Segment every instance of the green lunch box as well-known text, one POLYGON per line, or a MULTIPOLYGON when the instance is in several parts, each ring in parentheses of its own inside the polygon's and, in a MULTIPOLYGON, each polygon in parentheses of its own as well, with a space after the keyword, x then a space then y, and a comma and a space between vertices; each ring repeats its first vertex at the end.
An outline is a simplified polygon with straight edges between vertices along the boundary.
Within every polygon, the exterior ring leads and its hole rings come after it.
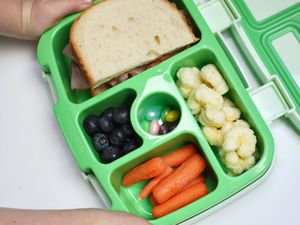
POLYGON ((192 223, 204 216, 225 205, 250 189, 261 181, 270 170, 274 158, 275 150, 273 139, 267 124, 276 118, 285 115, 291 119, 299 129, 299 116, 292 98, 288 97, 288 93, 293 87, 287 92, 278 76, 270 76, 266 71, 251 42, 247 37, 241 24, 239 7, 243 13, 243 8, 238 1, 229 1, 215 0, 208 2, 185 0, 175 0, 177 7, 185 10, 189 13, 197 28, 196 35, 201 38, 198 43, 134 77, 121 83, 94 97, 87 91, 71 92, 70 81, 71 61, 63 54, 63 50, 69 39, 69 32, 72 24, 79 13, 66 17, 58 24, 42 35, 38 47, 38 59, 43 71, 44 77, 49 84, 54 98, 54 112, 61 130, 85 178, 91 182, 102 200, 109 210, 117 210, 126 211, 144 218, 153 224, 165 224, 192 223), (210 63, 215 64, 225 79, 230 89, 226 95, 242 110, 242 118, 249 122, 257 137, 257 147, 260 157, 252 168, 238 176, 230 176, 220 158, 217 149, 209 145, 200 126, 190 111, 176 84, 176 73, 182 67, 201 67, 210 63), (204 174, 209 191, 207 195, 196 201, 163 217, 156 219, 151 214, 152 207, 148 198, 143 200, 138 200, 138 195, 146 182, 142 182, 126 188, 122 186, 121 181, 125 173, 150 158, 167 154, 189 143, 193 143, 198 146, 199 152, 206 160, 208 165, 204 174), (104 164, 93 147, 89 137, 85 132, 82 125, 85 117, 91 114, 99 114, 109 107, 114 106, 121 106, 128 102, 132 102, 130 117, 133 128, 140 137, 142 145, 137 149, 111 163, 104 164), (154 105, 168 105, 176 107, 180 112, 180 120, 176 128, 171 132, 164 135, 152 135, 145 131, 140 123, 143 110, 154 105), (238 39, 242 50, 251 61, 246 64, 259 74, 261 87, 254 89, 243 76, 244 72, 229 50, 223 34, 229 30, 238 39), (270 90, 274 92, 279 104, 275 113, 271 114, 269 109, 258 99, 269 97, 270 90), (287 95, 282 97, 283 92, 287 95))

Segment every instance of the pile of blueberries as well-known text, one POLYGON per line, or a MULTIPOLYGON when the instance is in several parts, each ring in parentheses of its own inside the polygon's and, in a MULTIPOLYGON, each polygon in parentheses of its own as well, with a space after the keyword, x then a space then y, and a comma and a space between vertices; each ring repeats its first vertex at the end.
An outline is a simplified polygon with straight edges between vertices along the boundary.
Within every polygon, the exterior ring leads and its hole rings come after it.
POLYGON ((83 126, 87 134, 91 137, 92 143, 94 147, 99 154, 103 163, 109 163, 132 151, 136 149, 140 146, 139 140, 137 135, 133 129, 130 120, 130 106, 126 106, 124 107, 110 107, 105 110, 100 116, 92 115, 87 116, 83 122, 83 126))

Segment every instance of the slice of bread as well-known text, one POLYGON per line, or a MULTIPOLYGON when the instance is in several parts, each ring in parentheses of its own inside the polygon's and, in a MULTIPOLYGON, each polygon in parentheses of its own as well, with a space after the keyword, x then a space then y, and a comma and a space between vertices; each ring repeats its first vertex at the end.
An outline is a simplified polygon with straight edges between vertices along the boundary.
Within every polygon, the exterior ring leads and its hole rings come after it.
POLYGON ((91 7, 80 15, 73 24, 70 35, 70 42, 75 55, 88 80, 91 90, 119 75, 134 68, 148 63, 155 60, 163 55, 177 50, 198 40, 193 33, 191 29, 187 24, 183 16, 176 6, 167 0, 103 0, 103 1, 91 7))

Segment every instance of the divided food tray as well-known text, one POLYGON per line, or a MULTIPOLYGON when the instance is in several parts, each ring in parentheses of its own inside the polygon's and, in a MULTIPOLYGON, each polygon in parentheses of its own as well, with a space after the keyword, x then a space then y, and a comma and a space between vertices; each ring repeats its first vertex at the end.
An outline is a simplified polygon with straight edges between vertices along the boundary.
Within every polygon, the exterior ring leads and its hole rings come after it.
POLYGON ((63 53, 63 49, 68 42, 70 28, 74 20, 79 14, 72 15, 64 19, 57 25, 45 33, 40 40, 38 48, 38 56, 39 62, 48 79, 53 82, 55 95, 57 99, 54 105, 54 112, 62 132, 81 170, 87 175, 93 175, 106 194, 110 202, 109 210, 118 210, 127 211, 144 218, 153 224, 177 224, 206 211, 221 203, 225 200, 235 195, 262 177, 269 169, 274 157, 274 145, 272 136, 265 122, 262 118, 244 87, 240 78, 229 59, 226 55, 193 2, 189 0, 175 0, 177 8, 187 10, 197 28, 196 35, 201 39, 196 44, 170 58, 156 66, 143 72, 137 76, 125 81, 94 97, 90 95, 88 91, 72 92, 70 86, 70 78, 71 62, 63 53), (209 145, 202 132, 201 127, 193 116, 176 85, 176 73, 182 67, 196 67, 200 68, 209 63, 215 64, 225 79, 230 89, 227 94, 242 111, 242 118, 249 122, 257 137, 257 147, 260 157, 252 168, 238 176, 230 176, 220 158, 217 149, 209 145), (138 194, 145 183, 136 184, 126 188, 122 186, 121 179, 126 172, 150 158, 164 155, 188 143, 197 144, 200 154, 207 160, 208 166, 204 173, 209 190, 209 194, 198 200, 172 213, 158 219, 153 218, 151 214, 151 205, 148 199, 144 200, 138 200, 138 194), (94 149, 88 136, 84 131, 82 124, 85 117, 91 114, 99 114, 109 107, 114 106, 122 106, 128 102, 132 102, 130 117, 133 128, 141 139, 142 145, 137 149, 113 162, 106 164, 102 163, 100 157, 94 149), (177 107, 181 114, 179 123, 173 131, 164 135, 152 135, 144 131, 139 121, 143 109, 153 102, 159 105, 170 104, 177 107))

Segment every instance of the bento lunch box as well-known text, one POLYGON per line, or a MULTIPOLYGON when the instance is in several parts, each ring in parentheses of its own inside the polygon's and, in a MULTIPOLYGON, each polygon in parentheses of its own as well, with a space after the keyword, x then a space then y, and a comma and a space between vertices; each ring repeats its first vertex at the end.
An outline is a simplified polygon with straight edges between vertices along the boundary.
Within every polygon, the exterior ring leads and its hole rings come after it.
POLYGON ((53 82, 52 91, 55 96, 54 113, 61 130, 69 147, 73 154, 80 169, 87 177, 91 177, 103 191, 101 195, 105 195, 108 200, 109 209, 129 212, 144 218, 153 224, 176 224, 181 223, 215 208, 226 200, 233 198, 246 188, 263 177, 270 168, 274 157, 274 145, 272 136, 266 123, 260 114, 248 93, 243 85, 241 78, 230 59, 203 18, 194 2, 190 0, 174 0, 178 8, 186 10, 190 15, 197 28, 196 35, 201 39, 196 44, 146 71, 119 84, 94 97, 90 95, 89 91, 71 91, 70 82, 71 61, 63 53, 63 49, 69 40, 69 32, 73 22, 79 13, 66 17, 57 25, 46 32, 42 37, 38 46, 38 60, 49 82, 53 82), (217 149, 209 145, 201 129, 201 125, 195 119, 176 85, 176 73, 182 67, 196 67, 200 68, 209 63, 214 63, 227 82, 230 89, 226 95, 241 109, 243 119, 249 122, 257 138, 257 147, 260 157, 252 168, 238 176, 230 176, 225 166, 220 159, 217 149), (189 143, 193 143, 198 146, 199 153, 206 159, 208 165, 204 174, 209 191, 207 195, 194 202, 163 217, 156 219, 152 217, 151 211, 152 207, 149 199, 139 200, 137 196, 146 182, 139 183, 126 188, 121 184, 121 180, 125 173, 150 158, 167 154, 189 143), (142 143, 140 147, 132 152, 108 164, 102 163, 98 153, 94 150, 89 137, 85 132, 82 125, 85 117, 91 114, 99 114, 109 107, 114 106, 121 106, 132 101, 130 116, 132 126, 140 138, 142 143), (140 123, 141 112, 152 104, 161 105, 172 105, 180 110, 180 120, 176 128, 169 133, 162 135, 152 135, 146 132, 140 123))

